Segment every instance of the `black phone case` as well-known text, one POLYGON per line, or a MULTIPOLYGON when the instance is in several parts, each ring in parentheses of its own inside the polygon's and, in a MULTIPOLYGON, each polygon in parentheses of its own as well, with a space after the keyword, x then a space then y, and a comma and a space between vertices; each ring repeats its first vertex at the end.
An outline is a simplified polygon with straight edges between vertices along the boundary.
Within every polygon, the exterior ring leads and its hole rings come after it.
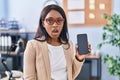
POLYGON ((88 43, 87 34, 78 34, 77 37, 78 50, 79 54, 87 54, 88 52, 88 43))

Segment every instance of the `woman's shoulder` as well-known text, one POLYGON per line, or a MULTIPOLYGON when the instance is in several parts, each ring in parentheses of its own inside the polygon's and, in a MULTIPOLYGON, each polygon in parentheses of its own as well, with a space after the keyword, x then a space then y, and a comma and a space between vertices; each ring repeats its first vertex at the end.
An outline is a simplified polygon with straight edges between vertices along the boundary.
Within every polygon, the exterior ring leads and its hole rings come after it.
POLYGON ((72 40, 70 40, 67 42, 71 45, 73 45, 73 44, 72 40))
POLYGON ((41 41, 38 39, 32 39, 28 40, 27 44, 28 42, 28 44, 37 45, 43 44, 47 41, 41 41))
POLYGON ((70 40, 69 39, 67 44, 63 44, 63 47, 66 49, 70 49, 73 45, 72 41, 70 40))
POLYGON ((31 39, 27 41, 29 42, 27 43, 33 43, 37 41, 35 39, 31 39))

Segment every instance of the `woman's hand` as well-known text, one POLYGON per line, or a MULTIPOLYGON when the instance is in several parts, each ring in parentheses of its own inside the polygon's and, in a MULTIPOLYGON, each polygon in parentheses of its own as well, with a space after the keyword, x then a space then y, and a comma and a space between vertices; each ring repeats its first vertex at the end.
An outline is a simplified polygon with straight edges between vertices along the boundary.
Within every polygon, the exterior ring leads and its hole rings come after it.
POLYGON ((78 49, 78 45, 76 45, 76 55, 75 56, 77 60, 81 62, 82 61, 89 55, 90 55, 91 51, 91 46, 92 45, 88 44, 88 53, 86 54, 79 54, 78 49))

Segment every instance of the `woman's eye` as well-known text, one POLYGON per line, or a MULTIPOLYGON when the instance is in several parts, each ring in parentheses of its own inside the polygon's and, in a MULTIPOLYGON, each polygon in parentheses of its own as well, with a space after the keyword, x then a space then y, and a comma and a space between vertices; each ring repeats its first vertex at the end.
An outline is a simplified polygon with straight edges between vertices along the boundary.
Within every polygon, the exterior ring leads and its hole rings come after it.
POLYGON ((49 23, 53 23, 55 21, 53 19, 49 19, 48 21, 49 23))
POLYGON ((59 22, 63 20, 59 19, 57 21, 59 22))
POLYGON ((62 19, 58 19, 57 22, 58 23, 62 23, 64 21, 62 19))

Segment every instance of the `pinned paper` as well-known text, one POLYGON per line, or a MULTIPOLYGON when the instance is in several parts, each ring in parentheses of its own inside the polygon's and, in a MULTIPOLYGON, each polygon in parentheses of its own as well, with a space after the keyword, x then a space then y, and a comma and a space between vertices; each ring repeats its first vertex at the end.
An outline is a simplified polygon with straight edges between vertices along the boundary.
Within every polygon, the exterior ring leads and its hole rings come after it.
POLYGON ((91 4, 95 4, 95 0, 89 0, 90 5, 91 4))
POLYGON ((93 13, 89 13, 89 18, 91 19, 95 19, 95 15, 93 13))
POLYGON ((89 9, 94 10, 95 9, 95 5, 94 4, 90 4, 89 7, 89 9))
POLYGON ((100 5, 99 3, 99 9, 104 10, 105 10, 105 4, 101 3, 100 5))

